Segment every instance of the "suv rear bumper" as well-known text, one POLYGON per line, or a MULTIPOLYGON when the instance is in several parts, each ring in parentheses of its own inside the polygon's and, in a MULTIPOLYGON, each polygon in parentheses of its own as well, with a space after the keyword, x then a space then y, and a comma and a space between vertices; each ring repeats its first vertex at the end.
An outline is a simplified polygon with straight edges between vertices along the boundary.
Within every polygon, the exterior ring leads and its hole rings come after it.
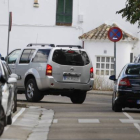
POLYGON ((48 78, 41 79, 41 82, 40 79, 36 79, 37 81, 38 88, 41 90, 54 89, 63 89, 61 90, 65 89, 80 90, 82 90, 87 91, 92 90, 94 81, 93 77, 92 80, 91 78, 89 82, 85 84, 81 83, 69 83, 59 82, 55 81, 53 77, 51 76, 46 77, 48 78))

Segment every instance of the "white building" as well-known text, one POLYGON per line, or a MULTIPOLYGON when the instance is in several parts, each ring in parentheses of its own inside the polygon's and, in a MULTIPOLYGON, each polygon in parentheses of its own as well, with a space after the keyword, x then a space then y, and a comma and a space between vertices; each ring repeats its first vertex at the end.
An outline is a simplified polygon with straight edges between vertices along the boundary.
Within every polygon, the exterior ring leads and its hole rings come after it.
MULTIPOLYGON (((5 57, 7 48, 8 24, 8 12, 12 10, 13 18, 13 23, 12 30, 10 34, 10 51, 18 47, 24 47, 30 43, 51 43, 59 45, 61 44, 78 45, 83 45, 84 40, 84 48, 88 51, 93 63, 95 73, 100 70, 102 74, 102 72, 97 63, 97 59, 103 59, 109 57, 110 61, 109 75, 111 75, 112 68, 111 67, 111 60, 114 54, 113 49, 113 42, 111 42, 107 39, 79 39, 79 35, 80 36, 96 28, 105 23, 107 25, 111 25, 115 23, 125 32, 132 36, 124 40, 117 43, 117 76, 125 64, 130 62, 130 53, 134 52, 134 56, 136 56, 140 53, 139 46, 140 41, 131 39, 134 38, 140 38, 138 31, 137 25, 132 25, 124 19, 123 20, 120 14, 116 14, 116 10, 117 11, 125 7, 126 0, 118 0, 120 1, 112 0, 9 0, 9 5, 7 0, 0 0, 0 44, 1 52, 5 57)), ((105 67, 104 75, 108 74, 105 67)))

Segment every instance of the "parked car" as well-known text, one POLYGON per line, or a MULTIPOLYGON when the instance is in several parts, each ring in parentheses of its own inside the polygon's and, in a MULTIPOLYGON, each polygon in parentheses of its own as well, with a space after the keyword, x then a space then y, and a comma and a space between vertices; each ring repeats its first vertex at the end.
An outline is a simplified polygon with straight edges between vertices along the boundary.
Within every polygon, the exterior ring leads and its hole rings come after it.
POLYGON ((8 124, 12 124, 12 115, 15 110, 16 112, 16 105, 15 100, 16 102, 15 98, 16 92, 15 94, 16 89, 15 85, 17 81, 18 76, 15 74, 11 74, 8 68, 8 66, 5 61, 0 60, 0 135, 1 135, 3 131, 3 127, 7 125, 8 124))
POLYGON ((116 112, 120 112, 123 110, 121 109, 126 107, 133 108, 140 108, 140 64, 138 63, 130 63, 125 66, 124 67, 121 72, 117 80, 114 75, 110 76, 110 78, 109 79, 114 81, 115 85, 114 84, 114 89, 112 99, 112 110, 114 110, 116 112))
MULTIPOLYGON (((4 110, 2 104, 2 97, 1 86, 0 88, 0 136, 1 136, 4 130, 5 122, 5 115, 4 110)), ((1 84, 1 83, 0 82, 0 84, 1 84)))
POLYGON ((20 48, 12 51, 8 56, 8 63, 13 73, 19 74, 18 75, 22 78, 17 82, 18 93, 25 93, 26 98, 28 101, 35 102, 39 101, 43 99, 44 95, 60 95, 70 97, 71 101, 74 103, 83 103, 86 97, 86 93, 87 91, 92 89, 93 85, 93 68, 92 63, 89 58, 85 50, 83 49, 79 46, 63 45, 59 45, 55 48, 53 44, 29 44, 26 48, 22 49, 20 48))

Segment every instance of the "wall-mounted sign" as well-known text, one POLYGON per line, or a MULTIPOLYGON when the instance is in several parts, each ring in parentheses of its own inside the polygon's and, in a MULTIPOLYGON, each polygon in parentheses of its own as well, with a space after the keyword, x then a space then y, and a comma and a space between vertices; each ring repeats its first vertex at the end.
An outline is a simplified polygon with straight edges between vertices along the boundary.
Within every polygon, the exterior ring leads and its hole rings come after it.
POLYGON ((34 5, 32 6, 36 7, 39 7, 39 0, 34 0, 34 5))

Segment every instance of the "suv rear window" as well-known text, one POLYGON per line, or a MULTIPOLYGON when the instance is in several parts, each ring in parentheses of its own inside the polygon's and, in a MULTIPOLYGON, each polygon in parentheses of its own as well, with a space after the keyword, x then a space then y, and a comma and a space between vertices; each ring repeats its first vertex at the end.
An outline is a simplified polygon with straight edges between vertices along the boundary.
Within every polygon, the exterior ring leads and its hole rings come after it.
POLYGON ((129 65, 126 70, 126 74, 135 75, 140 75, 140 65, 129 65))
POLYGON ((50 49, 39 49, 35 56, 33 60, 33 62, 38 63, 46 63, 47 62, 50 51, 50 49))
POLYGON ((88 57, 86 52, 85 51, 77 50, 79 51, 75 50, 77 51, 73 50, 55 50, 53 56, 52 60, 57 63, 63 65, 67 65, 78 66, 82 66, 86 65, 90 63, 90 61, 88 57))

